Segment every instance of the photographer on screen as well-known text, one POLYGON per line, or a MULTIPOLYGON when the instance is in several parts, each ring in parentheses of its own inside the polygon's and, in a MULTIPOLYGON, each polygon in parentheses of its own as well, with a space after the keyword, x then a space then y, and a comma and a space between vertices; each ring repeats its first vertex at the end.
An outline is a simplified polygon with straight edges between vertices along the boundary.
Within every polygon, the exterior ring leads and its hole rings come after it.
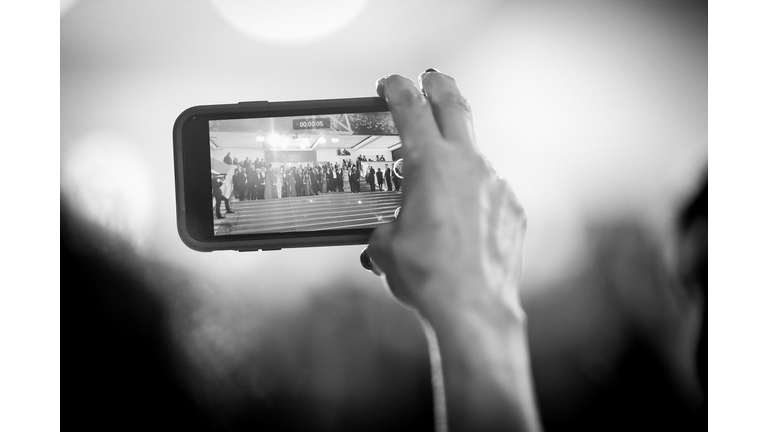
POLYGON ((217 219, 223 219, 224 217, 220 211, 220 207, 222 200, 225 204, 226 212, 228 214, 234 213, 230 208, 229 199, 223 195, 222 188, 221 188, 224 181, 225 175, 220 175, 216 174, 212 176, 212 188, 213 194, 215 201, 215 213, 217 219))

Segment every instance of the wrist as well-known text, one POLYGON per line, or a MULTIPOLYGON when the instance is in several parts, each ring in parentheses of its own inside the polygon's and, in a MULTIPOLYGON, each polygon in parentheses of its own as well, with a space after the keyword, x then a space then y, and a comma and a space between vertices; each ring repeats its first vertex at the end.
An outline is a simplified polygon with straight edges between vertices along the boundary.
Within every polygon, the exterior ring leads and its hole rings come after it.
POLYGON ((459 361, 469 368, 483 368, 488 366, 486 363, 498 360, 505 362, 507 366, 528 368, 529 362, 527 335, 527 316, 519 305, 512 305, 503 301, 495 301, 483 307, 478 304, 462 304, 453 308, 429 309, 429 312, 421 313, 421 317, 430 325, 440 343, 440 350, 444 355, 459 361))
POLYGON ((452 308, 434 308, 421 312, 421 316, 433 333, 430 342, 430 354, 435 372, 438 364, 444 378, 444 389, 448 422, 453 430, 490 430, 502 425, 516 425, 521 430, 540 430, 531 369, 526 327, 526 317, 519 304, 506 301, 484 302, 476 298, 476 302, 454 303, 452 308))
POLYGON ((453 282, 429 283, 421 292, 425 296, 412 304, 424 319, 439 333, 448 332, 454 332, 461 328, 471 328, 488 332, 506 334, 512 329, 524 329, 527 318, 517 294, 518 288, 516 284, 506 284, 498 286, 492 286, 468 282, 464 285, 453 282), (473 286, 477 287, 469 290, 464 289, 450 291, 443 287, 456 286, 473 286))
POLYGON ((517 288, 508 287, 504 292, 510 294, 500 295, 501 291, 485 290, 476 290, 472 298, 430 303, 430 307, 423 307, 419 312, 422 318, 432 329, 439 344, 441 357, 449 363, 448 367, 458 376, 465 374, 469 376, 482 375, 494 370, 502 375, 496 377, 502 380, 515 376, 515 380, 530 378, 530 359, 527 336, 527 317, 516 295, 517 288))

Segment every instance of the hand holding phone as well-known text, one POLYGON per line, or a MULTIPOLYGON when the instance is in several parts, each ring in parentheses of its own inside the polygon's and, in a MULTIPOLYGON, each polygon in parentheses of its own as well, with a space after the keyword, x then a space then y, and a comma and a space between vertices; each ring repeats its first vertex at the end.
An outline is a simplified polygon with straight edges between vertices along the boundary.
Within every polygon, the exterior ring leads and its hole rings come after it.
POLYGON ((526 217, 509 184, 490 168, 476 147, 470 108, 451 76, 428 70, 419 77, 419 89, 412 81, 397 75, 382 78, 377 85, 377 93, 386 99, 403 142, 408 171, 404 181, 402 210, 396 220, 375 230, 369 245, 370 256, 394 295, 404 303, 414 308, 425 321, 435 377, 436 418, 446 417, 451 430, 540 430, 530 367, 524 314, 519 299, 523 238, 526 227, 526 217), (445 405, 440 404, 443 389, 445 393, 445 405))
POLYGON ((348 99, 284 102, 249 102, 236 104, 193 107, 183 112, 174 125, 177 219, 180 237, 190 248, 201 251, 230 250, 248 251, 301 247, 365 244, 374 229, 393 220, 395 212, 401 205, 401 178, 388 177, 386 182, 367 173, 389 170, 401 156, 402 144, 385 101, 380 98, 348 99), (228 207, 226 217, 220 210, 222 202, 228 207), (212 177, 220 181, 211 186, 212 177))
MULTIPOLYGON (((486 287, 468 292, 481 301, 483 295, 517 311, 520 307, 516 294, 521 273, 522 242, 526 226, 526 217, 509 184, 495 173, 480 152, 475 142, 470 106, 461 94, 453 78, 439 72, 427 72, 420 77, 421 88, 417 88, 411 80, 396 75, 380 80, 376 90, 386 99, 403 142, 408 171, 404 181, 402 209, 396 221, 378 228, 371 237, 369 249, 372 259, 385 274, 394 295, 429 316, 430 309, 447 302, 465 301, 467 286, 486 287)), ((440 306, 439 310, 454 310, 456 305, 440 306)))

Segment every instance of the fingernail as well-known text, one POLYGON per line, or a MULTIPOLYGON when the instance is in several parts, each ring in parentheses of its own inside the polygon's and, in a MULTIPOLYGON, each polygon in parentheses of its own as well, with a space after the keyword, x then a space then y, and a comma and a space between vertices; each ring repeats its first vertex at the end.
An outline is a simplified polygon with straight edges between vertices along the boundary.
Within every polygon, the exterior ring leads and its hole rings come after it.
POLYGON ((439 71, 433 68, 428 68, 418 76, 418 81, 421 92, 426 98, 427 95, 426 90, 423 85, 422 81, 424 76, 431 72, 439 72, 439 71))
POLYGON ((419 84, 421 84, 422 78, 427 74, 431 72, 440 72, 435 69, 431 68, 427 69, 418 76, 418 80, 419 84))
POLYGON ((388 78, 387 74, 376 81, 376 92, 381 98, 385 98, 384 92, 383 89, 384 81, 388 78))
POLYGON ((368 271, 372 273, 377 276, 381 276, 383 273, 370 256, 368 250, 368 246, 362 251, 360 257, 360 261, 362 266, 368 271))
POLYGON ((368 247, 366 247, 362 252, 360 256, 360 260, 361 264, 366 270, 372 272, 373 274, 373 266, 372 262, 368 253, 368 247))

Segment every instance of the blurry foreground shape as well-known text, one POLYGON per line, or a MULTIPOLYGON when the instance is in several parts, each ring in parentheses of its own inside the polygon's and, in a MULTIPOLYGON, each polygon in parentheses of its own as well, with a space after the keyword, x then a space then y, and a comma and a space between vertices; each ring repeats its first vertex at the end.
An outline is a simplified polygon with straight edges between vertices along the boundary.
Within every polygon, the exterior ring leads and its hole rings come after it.
MULTIPOLYGON (((136 252, 131 243, 103 227, 95 226, 72 209, 72 203, 62 197, 62 248, 64 277, 73 331, 73 354, 77 359, 72 374, 81 395, 79 422, 88 428, 129 429, 159 428, 177 430, 282 430, 286 431, 433 430, 432 396, 426 342, 418 319, 383 292, 362 291, 343 280, 308 279, 308 284, 321 284, 309 301, 287 311, 257 297, 245 298, 210 285, 210 280, 184 273, 183 268, 136 252)), ((236 283, 260 284, 258 273, 250 281, 236 283)), ((359 264, 351 262, 348 267, 361 272, 359 264)))
MULTIPOLYGON (((417 318, 382 291, 365 291, 342 280, 307 280, 319 286, 307 303, 285 311, 255 297, 245 298, 218 289, 212 281, 184 274, 181 268, 138 253, 129 241, 78 216, 64 196, 61 217, 66 295, 75 309, 66 309, 73 321, 73 351, 78 358, 73 374, 84 397, 79 420, 90 426, 133 428, 152 426, 194 430, 245 430, 277 428, 281 430, 433 430, 432 398, 426 342, 417 318)), ((706 273, 706 253, 694 260, 687 277, 679 277, 662 260, 659 246, 640 224, 631 220, 596 223, 591 230, 590 266, 557 289, 529 289, 523 301, 528 317, 534 381, 545 430, 689 430, 706 422, 705 394, 698 381, 696 361, 706 290, 689 288, 706 273)), ((689 227, 688 247, 701 253, 703 217, 697 216, 689 227)), ((256 273, 252 280, 237 282, 259 284, 256 273)), ((354 261, 349 268, 364 272, 354 261)))
POLYGON ((680 229, 676 238, 661 239, 672 243, 681 256, 672 263, 663 259, 662 246, 641 221, 626 219, 594 223, 589 231, 589 264, 584 271, 563 282, 556 288, 529 291, 523 302, 529 317, 529 333, 537 394, 546 431, 573 430, 576 425, 593 430, 689 430, 706 426, 706 224, 706 177, 703 183, 686 202, 679 203, 682 217, 695 221, 696 230, 680 229), (699 202, 691 214, 689 202, 699 202))

